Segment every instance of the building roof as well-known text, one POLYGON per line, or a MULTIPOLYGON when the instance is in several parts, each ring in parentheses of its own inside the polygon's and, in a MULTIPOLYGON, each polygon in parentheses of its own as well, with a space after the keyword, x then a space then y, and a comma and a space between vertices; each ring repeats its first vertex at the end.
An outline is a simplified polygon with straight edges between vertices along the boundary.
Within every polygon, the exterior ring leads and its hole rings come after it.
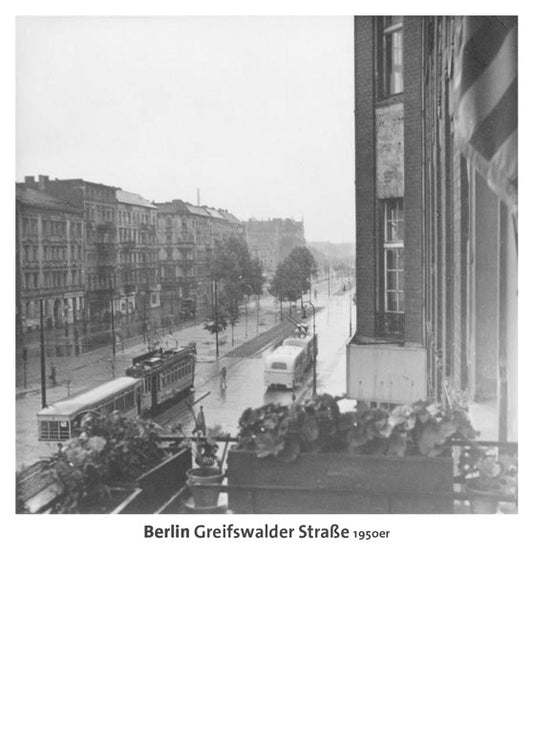
POLYGON ((234 215, 227 211, 227 210, 220 209, 218 210, 222 215, 228 222, 233 223, 242 224, 241 220, 240 220, 234 215))
POLYGON ((156 208, 155 205, 146 199, 144 199, 141 195, 118 189, 116 191, 116 198, 117 202, 145 208, 154 209, 156 208))
POLYGON ((225 219, 225 218, 222 213, 218 210, 214 208, 210 207, 204 207, 207 211, 209 215, 210 216, 214 218, 221 219, 225 219))
POLYGON ((16 184, 16 200, 26 206, 51 210, 81 213, 81 209, 46 192, 35 188, 30 188, 23 184, 16 184))
POLYGON ((43 408, 38 413, 39 416, 65 416, 75 412, 80 409, 89 408, 96 403, 106 399, 111 398, 124 390, 132 387, 137 383, 141 383, 140 379, 127 376, 122 376, 93 388, 58 401, 43 408))
POLYGON ((190 214, 196 215, 198 216, 209 217, 210 215, 206 208, 202 206, 198 206, 186 203, 186 207, 190 214))

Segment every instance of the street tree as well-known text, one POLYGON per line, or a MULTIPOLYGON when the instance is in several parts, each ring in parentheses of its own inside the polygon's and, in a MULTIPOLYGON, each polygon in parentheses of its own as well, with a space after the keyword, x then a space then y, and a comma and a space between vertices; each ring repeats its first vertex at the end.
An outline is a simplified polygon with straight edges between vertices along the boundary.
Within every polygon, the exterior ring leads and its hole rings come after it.
POLYGON ((234 340, 234 328, 240 317, 239 306, 247 295, 261 293, 264 282, 262 266, 258 259, 252 257, 246 243, 243 239, 232 237, 216 244, 215 249, 209 264, 209 275, 213 283, 213 311, 211 320, 204 324, 204 329, 217 336, 217 355, 218 353, 218 335, 227 328, 229 323, 232 328, 232 344, 234 340))
POLYGON ((219 283, 221 291, 230 289, 228 296, 240 303, 246 295, 250 294, 250 290, 254 294, 260 294, 264 283, 264 277, 260 261, 252 257, 246 243, 243 239, 232 237, 223 242, 217 244, 211 259, 209 273, 211 278, 219 283))
POLYGON ((283 301, 294 302, 302 298, 303 294, 309 291, 312 279, 317 273, 317 265, 312 253, 305 247, 294 248, 289 255, 278 264, 269 289, 270 293, 280 302, 280 308, 283 301))
POLYGON ((318 274, 318 267, 315 259, 311 251, 307 247, 303 246, 292 250, 289 256, 292 260, 298 276, 298 280, 301 290, 300 297, 310 290, 312 279, 318 274))

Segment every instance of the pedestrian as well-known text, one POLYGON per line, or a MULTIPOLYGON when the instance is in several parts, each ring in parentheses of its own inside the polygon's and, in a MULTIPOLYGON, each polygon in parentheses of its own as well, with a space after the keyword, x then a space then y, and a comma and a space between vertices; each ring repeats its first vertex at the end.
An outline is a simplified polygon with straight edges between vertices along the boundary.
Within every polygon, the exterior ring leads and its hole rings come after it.
POLYGON ((195 426, 193 434, 196 434, 205 436, 206 432, 206 424, 205 417, 203 409, 203 406, 200 406, 199 412, 196 418, 195 422, 195 426))
POLYGON ((54 364, 51 364, 50 372, 50 376, 49 376, 52 386, 57 386, 56 371, 54 364))

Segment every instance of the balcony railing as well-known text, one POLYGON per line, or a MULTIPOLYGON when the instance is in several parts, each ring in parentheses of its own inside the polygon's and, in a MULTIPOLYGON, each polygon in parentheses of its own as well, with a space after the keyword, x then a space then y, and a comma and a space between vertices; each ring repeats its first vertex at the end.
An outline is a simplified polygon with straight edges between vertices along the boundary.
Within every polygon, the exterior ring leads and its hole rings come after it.
POLYGON ((394 340, 405 340, 405 315, 402 313, 378 312, 376 314, 376 335, 382 337, 394 340))

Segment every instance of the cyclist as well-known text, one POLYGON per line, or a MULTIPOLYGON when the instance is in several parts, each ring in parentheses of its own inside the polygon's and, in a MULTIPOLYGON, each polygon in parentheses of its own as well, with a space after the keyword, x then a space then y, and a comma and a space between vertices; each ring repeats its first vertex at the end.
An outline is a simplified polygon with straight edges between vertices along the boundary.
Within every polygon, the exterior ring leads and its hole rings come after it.
POLYGON ((220 374, 220 385, 221 389, 226 389, 227 387, 227 381, 226 379, 227 375, 227 371, 226 367, 222 367, 220 374))

